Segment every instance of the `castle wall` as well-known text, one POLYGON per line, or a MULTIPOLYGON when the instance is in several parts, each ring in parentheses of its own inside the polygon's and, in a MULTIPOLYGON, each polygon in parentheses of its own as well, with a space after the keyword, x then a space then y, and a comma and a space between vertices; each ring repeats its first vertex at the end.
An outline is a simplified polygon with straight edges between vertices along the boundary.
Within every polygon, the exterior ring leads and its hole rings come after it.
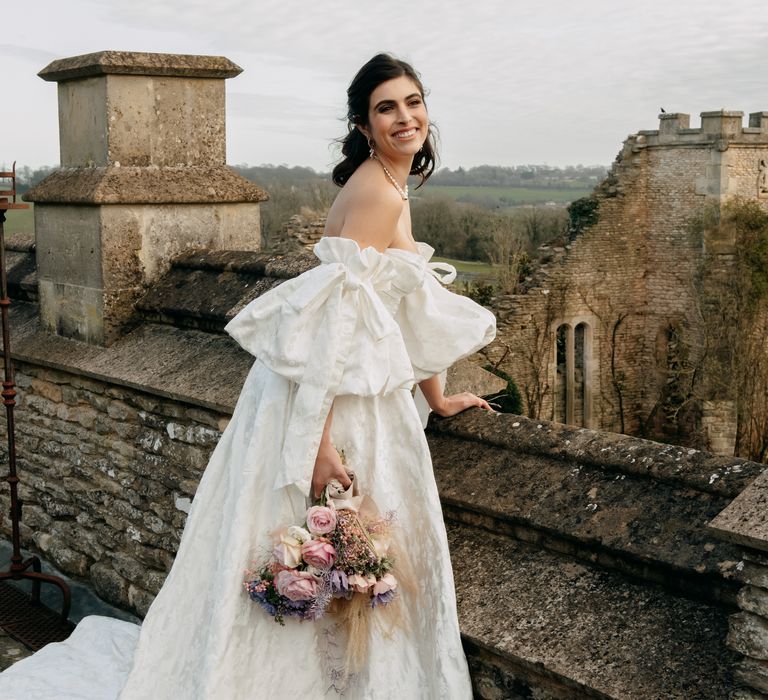
POLYGON ((695 405, 690 399, 690 368, 696 362, 709 298, 717 289, 696 289, 696 279, 706 256, 716 275, 727 278, 733 259, 733 241, 715 240, 711 232, 697 230, 691 225, 711 205, 718 206, 733 197, 758 198, 765 207, 768 193, 759 193, 760 161, 768 157, 768 131, 760 113, 751 116, 750 127, 741 128, 741 112, 702 113, 702 128, 689 129, 687 115, 662 115, 661 129, 629 136, 609 175, 592 195, 598 206, 598 219, 566 245, 564 256, 539 270, 525 293, 495 299, 494 308, 499 317, 499 337, 486 354, 519 383, 529 415, 602 429, 658 437, 732 453, 736 432, 735 393, 721 390, 721 381, 702 379, 706 400, 695 405), (555 334, 560 323, 575 324, 589 323, 593 341, 588 349, 585 411, 575 411, 566 422, 562 405, 563 367, 558 373, 555 334))

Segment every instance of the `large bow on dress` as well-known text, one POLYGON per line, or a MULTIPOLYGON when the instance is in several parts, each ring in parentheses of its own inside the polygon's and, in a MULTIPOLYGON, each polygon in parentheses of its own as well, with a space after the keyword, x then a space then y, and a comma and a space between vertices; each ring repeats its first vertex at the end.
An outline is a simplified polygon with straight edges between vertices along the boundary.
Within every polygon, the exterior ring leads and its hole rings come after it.
POLYGON ((272 370, 297 384, 290 409, 280 465, 273 485, 275 490, 294 483, 307 495, 326 418, 335 395, 351 394, 366 396, 386 394, 398 388, 410 388, 413 383, 413 371, 399 328, 376 292, 389 287, 396 272, 391 260, 371 247, 362 250, 350 239, 324 238, 313 248, 322 264, 291 280, 286 281, 250 303, 224 328, 244 348, 272 370))

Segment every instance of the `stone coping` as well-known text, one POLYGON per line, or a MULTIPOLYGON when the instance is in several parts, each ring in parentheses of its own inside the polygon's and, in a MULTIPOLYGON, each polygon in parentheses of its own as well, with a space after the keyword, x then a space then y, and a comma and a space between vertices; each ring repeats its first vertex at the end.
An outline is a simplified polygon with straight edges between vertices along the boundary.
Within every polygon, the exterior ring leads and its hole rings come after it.
POLYGON ((598 431, 507 414, 497 414, 492 421, 471 410, 450 419, 436 419, 430 422, 430 430, 437 434, 442 432, 491 445, 508 448, 520 453, 539 454, 570 462, 595 465, 621 473, 632 474, 692 487, 700 491, 735 498, 766 469, 766 465, 739 458, 718 456, 708 452, 605 431, 598 431))
POLYGON ((730 689, 730 666, 736 655, 724 647, 728 614, 717 607, 671 595, 659 587, 633 582, 622 575, 493 534, 449 523, 447 527, 454 571, 460 626, 467 646, 481 645, 521 676, 546 677, 564 688, 572 688, 571 692, 553 697, 589 697, 643 700, 650 698, 726 698, 730 689))
MULTIPOLYGON (((590 464, 574 456, 567 461, 540 454, 525 453, 525 447, 509 448, 459 438, 447 433, 436 434, 430 430, 428 439, 445 518, 505 534, 587 560, 597 557, 601 564, 687 594, 733 605, 736 593, 737 562, 741 559, 739 549, 706 529, 705 525, 728 505, 730 498, 663 480, 623 473, 590 464)), ((516 423, 516 416, 503 415, 492 418, 482 416, 486 422, 516 423)))
POLYGON ((269 196, 263 189, 240 175, 224 164, 211 166, 147 167, 118 166, 62 168, 52 173, 22 196, 24 200, 37 203, 98 205, 103 204, 150 204, 195 203, 207 204, 261 202, 268 200, 269 196))
POLYGON ((173 268, 188 270, 210 271, 218 273, 228 271, 247 273, 257 276, 267 276, 282 279, 293 278, 318 265, 320 261, 312 252, 301 250, 288 253, 280 253, 269 251, 230 251, 226 250, 216 251, 202 249, 183 253, 173 260, 173 268))
POLYGON ((187 253, 173 261, 171 269, 158 280, 152 284, 137 305, 137 309, 145 320, 152 322, 156 321, 221 333, 227 322, 249 302, 287 279, 296 276, 320 263, 312 253, 300 252, 283 255, 262 252, 214 251, 201 250, 187 253))
POLYGON ((715 110, 709 111, 700 112, 700 117, 703 118, 721 117, 734 118, 743 118, 745 112, 737 110, 715 110))
POLYGON ((244 380, 255 359, 239 347, 229 336, 176 328, 157 324, 143 324, 109 347, 94 346, 45 332, 40 327, 37 304, 14 301, 10 308, 12 358, 17 360, 97 379, 228 414, 232 414, 244 380))
POLYGON ((45 81, 61 81, 96 76, 113 74, 153 76, 175 76, 180 77, 226 79, 239 75, 243 69, 225 57, 213 56, 115 51, 102 51, 55 60, 37 74, 45 81))
POLYGON ((716 534, 726 540, 743 546, 768 552, 768 466, 765 471, 746 489, 729 504, 709 525, 716 534))
POLYGON ((6 251, 10 251, 22 253, 34 253, 36 244, 34 234, 25 232, 15 232, 10 234, 6 233, 5 238, 5 245, 6 251))

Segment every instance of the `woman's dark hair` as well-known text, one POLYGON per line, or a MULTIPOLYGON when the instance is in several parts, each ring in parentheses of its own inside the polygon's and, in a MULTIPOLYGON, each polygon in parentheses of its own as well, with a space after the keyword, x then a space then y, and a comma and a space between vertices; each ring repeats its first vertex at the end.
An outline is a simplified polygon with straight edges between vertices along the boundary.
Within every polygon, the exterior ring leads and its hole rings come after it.
MULTIPOLYGON (((341 139, 343 160, 334 167, 332 174, 333 182, 340 187, 344 185, 357 168, 369 157, 369 148, 366 137, 356 126, 368 124, 369 103, 372 92, 383 82, 404 76, 409 78, 416 84, 423 99, 425 92, 419 76, 410 64, 383 52, 373 57, 360 69, 352 81, 347 91, 347 106, 348 134, 341 139)), ((420 187, 435 170, 437 157, 434 133, 434 126, 430 123, 427 138, 422 147, 415 155, 410 173, 421 177, 420 187)))

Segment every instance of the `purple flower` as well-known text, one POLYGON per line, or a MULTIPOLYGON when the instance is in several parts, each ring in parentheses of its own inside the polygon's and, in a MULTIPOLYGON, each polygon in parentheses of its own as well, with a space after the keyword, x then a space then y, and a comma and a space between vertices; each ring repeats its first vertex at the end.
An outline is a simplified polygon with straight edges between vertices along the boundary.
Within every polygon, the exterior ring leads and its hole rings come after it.
POLYGON ((394 598, 396 594, 395 590, 390 589, 382 593, 375 595, 371 598, 371 607, 374 608, 378 605, 386 605, 394 598))
POLYGON ((342 570, 334 569, 330 572, 330 576, 329 580, 333 596, 338 598, 343 597, 350 597, 352 592, 350 589, 347 574, 342 570))

